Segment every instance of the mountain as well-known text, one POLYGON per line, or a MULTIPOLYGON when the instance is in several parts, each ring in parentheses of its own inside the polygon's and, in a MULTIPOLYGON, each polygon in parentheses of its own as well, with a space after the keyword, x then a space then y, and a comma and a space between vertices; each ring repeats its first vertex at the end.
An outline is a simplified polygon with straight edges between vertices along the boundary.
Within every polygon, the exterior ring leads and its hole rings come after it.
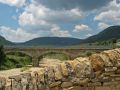
POLYGON ((67 37, 39 37, 41 38, 36 38, 31 40, 21 44, 24 45, 48 45, 59 46, 72 45, 80 42, 80 39, 73 38, 67 37))
POLYGON ((109 27, 97 34, 90 37, 89 37, 81 42, 82 43, 91 43, 100 41, 104 41, 112 39, 120 39, 120 26, 112 26, 110 27, 109 27))
POLYGON ((4 37, 0 36, 0 45, 15 45, 13 43, 5 39, 4 37))
MULTIPOLYGON (((92 43, 96 42, 109 40, 112 39, 120 39, 120 26, 113 26, 109 27, 97 34, 92 36, 85 39, 81 39, 66 37, 41 37, 30 40, 26 42, 22 43, 15 44, 15 45, 22 46, 64 46, 71 45, 75 45, 79 44, 78 45, 82 43, 92 43)), ((4 45, 13 45, 13 43, 0 36, 0 46, 1 44, 4 45)))

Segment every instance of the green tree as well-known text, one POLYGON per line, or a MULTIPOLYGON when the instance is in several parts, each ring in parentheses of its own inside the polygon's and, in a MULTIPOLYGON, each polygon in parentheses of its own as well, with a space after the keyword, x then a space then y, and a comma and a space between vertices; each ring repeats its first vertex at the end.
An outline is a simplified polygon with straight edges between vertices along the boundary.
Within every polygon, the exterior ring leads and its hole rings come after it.
POLYGON ((2 67, 1 66, 4 64, 6 56, 4 52, 4 50, 3 46, 0 46, 0 70, 2 67))

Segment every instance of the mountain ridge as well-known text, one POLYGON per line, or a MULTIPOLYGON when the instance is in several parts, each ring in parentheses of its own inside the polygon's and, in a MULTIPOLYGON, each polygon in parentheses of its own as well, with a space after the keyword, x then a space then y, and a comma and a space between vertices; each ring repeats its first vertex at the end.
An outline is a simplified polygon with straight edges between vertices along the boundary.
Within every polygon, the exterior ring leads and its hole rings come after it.
POLYGON ((14 43, 12 43, 12 42, 5 39, 4 37, 0 36, 0 45, 14 45, 14 43))
POLYGON ((18 45, 33 46, 46 45, 61 46, 73 45, 78 44, 88 43, 92 43, 102 41, 113 39, 120 39, 120 25, 116 25, 118 26, 111 26, 102 31, 95 35, 89 37, 85 39, 81 39, 69 37, 41 37, 35 38, 31 40, 21 43, 13 43, 5 39, 4 37, 0 36, 0 45, 18 45))
POLYGON ((120 39, 120 26, 118 25, 116 26, 111 26, 107 28, 95 35, 89 37, 85 39, 82 43, 91 43, 100 41, 104 41, 112 39, 120 39))

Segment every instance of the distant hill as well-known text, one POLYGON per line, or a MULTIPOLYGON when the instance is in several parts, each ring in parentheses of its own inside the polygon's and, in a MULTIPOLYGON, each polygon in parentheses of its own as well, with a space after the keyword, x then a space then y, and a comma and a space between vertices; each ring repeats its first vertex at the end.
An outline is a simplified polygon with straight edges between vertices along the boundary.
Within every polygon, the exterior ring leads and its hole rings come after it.
MULTIPOLYGON (((20 46, 22 45, 23 46, 64 46, 73 45, 77 45, 85 43, 91 43, 103 41, 114 39, 120 39, 120 26, 113 26, 109 27, 97 34, 92 36, 85 39, 81 39, 66 37, 41 37, 30 40, 23 43, 14 44, 20 46)), ((0 36, 0 46, 1 44, 4 45, 13 45, 13 43, 0 36)))
POLYGON ((82 43, 91 43, 95 42, 104 41, 112 39, 120 39, 120 26, 112 26, 110 27, 109 27, 102 31, 96 35, 94 35, 90 37, 89 37, 81 42, 82 43))
POLYGON ((15 45, 13 43, 5 39, 4 37, 0 36, 0 45, 15 45))
POLYGON ((41 38, 36 38, 31 40, 21 44, 24 45, 48 45, 59 46, 72 45, 80 42, 80 39, 73 38, 67 37, 39 37, 41 38))

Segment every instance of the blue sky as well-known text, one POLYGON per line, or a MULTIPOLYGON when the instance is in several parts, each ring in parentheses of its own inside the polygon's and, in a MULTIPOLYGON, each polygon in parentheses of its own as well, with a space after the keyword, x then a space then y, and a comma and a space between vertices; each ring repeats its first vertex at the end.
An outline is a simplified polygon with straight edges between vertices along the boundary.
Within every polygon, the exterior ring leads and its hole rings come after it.
POLYGON ((81 39, 86 38, 99 32, 110 26, 116 25, 120 25, 120 1, 118 0, 0 0, 0 35, 13 42, 22 42, 38 37, 70 37, 79 38, 81 39))

